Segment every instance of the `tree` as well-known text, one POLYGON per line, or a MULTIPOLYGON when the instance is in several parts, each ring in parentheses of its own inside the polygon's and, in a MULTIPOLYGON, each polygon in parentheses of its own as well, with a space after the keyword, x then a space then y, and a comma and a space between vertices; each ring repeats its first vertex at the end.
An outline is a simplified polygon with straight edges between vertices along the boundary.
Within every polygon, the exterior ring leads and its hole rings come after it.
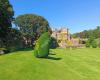
POLYGON ((86 30, 83 31, 78 33, 75 33, 71 36, 76 37, 85 38, 89 38, 90 36, 94 36, 95 39, 100 38, 100 26, 96 26, 98 27, 96 29, 86 30))
POLYGON ((0 41, 3 45, 0 46, 3 47, 3 46, 6 47, 7 43, 6 44, 7 40, 6 37, 7 37, 10 31, 12 24, 11 26, 12 19, 13 21, 14 12, 12 6, 9 2, 9 0, 0 0, 0 41))
POLYGON ((41 16, 40 16, 33 14, 23 14, 25 15, 21 15, 16 18, 15 21, 16 26, 19 27, 20 32, 21 32, 24 37, 26 42, 27 42, 26 44, 26 46, 29 42, 32 46, 33 42, 33 41, 37 40, 40 35, 44 32, 51 31, 51 29, 50 29, 48 21, 41 16))
POLYGON ((48 32, 44 32, 46 33, 43 33, 40 37, 37 42, 34 50, 34 54, 35 56, 40 58, 44 58, 48 57, 49 53, 49 48, 50 36, 48 32))
POLYGON ((98 27, 94 30, 93 34, 95 35, 95 38, 100 38, 100 26, 97 26, 98 27))

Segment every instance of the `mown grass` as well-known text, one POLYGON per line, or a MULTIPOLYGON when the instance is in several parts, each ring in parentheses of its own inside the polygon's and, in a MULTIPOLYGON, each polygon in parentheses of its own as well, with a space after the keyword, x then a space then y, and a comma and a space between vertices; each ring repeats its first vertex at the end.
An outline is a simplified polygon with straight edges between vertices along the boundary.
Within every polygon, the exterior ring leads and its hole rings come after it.
POLYGON ((0 56, 0 80, 100 80, 100 50, 99 48, 95 49, 89 48, 91 49, 72 49, 74 50, 66 49, 57 49, 51 50, 51 54, 50 55, 47 59, 37 58, 34 57, 33 52, 32 50, 26 51, 20 51, 14 52, 10 54, 0 56))

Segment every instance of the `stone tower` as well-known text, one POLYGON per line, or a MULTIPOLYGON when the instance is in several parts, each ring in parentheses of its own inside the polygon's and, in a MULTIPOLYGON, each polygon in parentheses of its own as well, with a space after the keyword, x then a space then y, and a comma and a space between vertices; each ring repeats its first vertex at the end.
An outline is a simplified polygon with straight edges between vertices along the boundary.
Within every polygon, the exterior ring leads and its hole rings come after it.
POLYGON ((69 34, 69 29, 63 28, 62 28, 58 30, 56 29, 52 31, 52 37, 54 37, 57 41, 59 45, 59 47, 63 47, 63 48, 67 46, 67 41, 70 41, 71 39, 70 32, 69 34))

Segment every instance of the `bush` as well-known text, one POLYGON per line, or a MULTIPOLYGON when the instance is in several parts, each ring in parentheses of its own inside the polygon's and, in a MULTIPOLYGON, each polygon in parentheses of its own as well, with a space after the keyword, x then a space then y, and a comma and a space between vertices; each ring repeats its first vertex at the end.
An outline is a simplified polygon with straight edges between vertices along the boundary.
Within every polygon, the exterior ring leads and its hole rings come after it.
POLYGON ((37 41, 36 44, 34 51, 34 55, 39 58, 44 58, 48 57, 49 53, 49 45, 50 39, 49 34, 50 33, 47 32, 43 33, 37 41))
POLYGON ((53 49, 57 48, 59 46, 56 39, 52 37, 51 36, 50 43, 50 48, 53 49))
POLYGON ((100 43, 99 41, 98 46, 100 49, 100 43))
POLYGON ((90 44, 88 40, 86 43, 86 47, 89 48, 90 46, 90 44))
POLYGON ((0 48, 0 55, 5 54, 9 52, 6 48, 0 48))
POLYGON ((94 37, 91 36, 86 43, 86 47, 90 47, 95 48, 97 47, 97 44, 94 38, 94 37))
POLYGON ((94 41, 93 40, 91 44, 93 48, 96 48, 97 46, 97 44, 95 40, 94 41))

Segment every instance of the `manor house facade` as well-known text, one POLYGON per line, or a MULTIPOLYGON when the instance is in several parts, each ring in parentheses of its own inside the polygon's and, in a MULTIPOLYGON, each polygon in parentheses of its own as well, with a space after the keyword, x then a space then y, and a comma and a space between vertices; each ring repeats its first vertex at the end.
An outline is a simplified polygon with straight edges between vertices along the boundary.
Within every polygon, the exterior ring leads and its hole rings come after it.
POLYGON ((52 37, 54 37, 56 39, 59 46, 59 47, 64 48, 68 47, 69 46, 75 46, 79 45, 79 39, 78 38, 76 39, 71 37, 71 35, 68 28, 67 29, 65 28, 60 28, 62 29, 57 30, 59 29, 53 29, 52 32, 52 37))

